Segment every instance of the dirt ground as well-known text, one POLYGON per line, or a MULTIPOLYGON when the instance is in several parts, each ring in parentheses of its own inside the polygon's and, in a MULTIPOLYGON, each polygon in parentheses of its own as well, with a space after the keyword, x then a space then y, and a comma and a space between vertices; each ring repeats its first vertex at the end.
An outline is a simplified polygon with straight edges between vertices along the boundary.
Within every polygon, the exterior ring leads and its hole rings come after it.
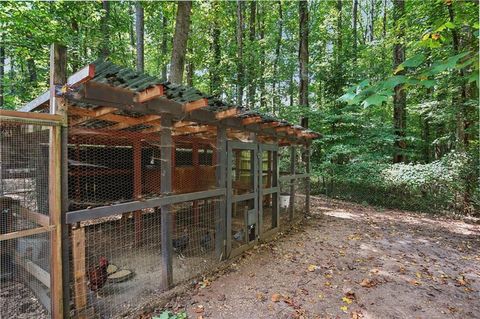
POLYGON ((445 218, 436 218, 422 214, 380 209, 327 199, 315 198, 312 202, 312 217, 277 240, 261 245, 243 255, 240 259, 214 278, 207 278, 199 288, 192 289, 186 294, 170 301, 166 306, 176 312, 185 310, 190 318, 426 318, 480 318, 480 224, 445 218))

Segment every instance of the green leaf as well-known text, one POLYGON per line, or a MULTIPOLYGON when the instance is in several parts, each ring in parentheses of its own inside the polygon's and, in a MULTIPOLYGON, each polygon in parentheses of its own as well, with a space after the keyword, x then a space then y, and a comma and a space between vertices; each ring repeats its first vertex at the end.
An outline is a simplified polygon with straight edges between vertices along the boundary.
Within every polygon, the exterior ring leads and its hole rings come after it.
POLYGON ((405 67, 409 67, 413 68, 417 67, 425 61, 426 57, 424 54, 418 54, 404 61, 401 65, 402 65, 405 67))
POLYGON ((379 94, 373 94, 367 98, 362 102, 362 106, 365 107, 372 106, 370 105, 378 106, 387 101, 388 100, 388 96, 383 95, 379 94))
POLYGON ((469 84, 470 83, 475 81, 478 89, 479 85, 479 80, 480 82, 479 75, 479 71, 477 70, 473 72, 472 73, 468 78, 467 80, 469 84))
POLYGON ((396 86, 407 82, 407 77, 403 75, 398 75, 389 78, 383 83, 382 87, 387 90, 395 88, 396 86))
POLYGON ((454 29, 456 27, 454 23, 449 21, 450 22, 445 23, 445 26, 450 29, 454 29))
POLYGON ((425 87, 428 88, 434 87, 435 86, 437 82, 434 80, 421 80, 419 83, 425 87))

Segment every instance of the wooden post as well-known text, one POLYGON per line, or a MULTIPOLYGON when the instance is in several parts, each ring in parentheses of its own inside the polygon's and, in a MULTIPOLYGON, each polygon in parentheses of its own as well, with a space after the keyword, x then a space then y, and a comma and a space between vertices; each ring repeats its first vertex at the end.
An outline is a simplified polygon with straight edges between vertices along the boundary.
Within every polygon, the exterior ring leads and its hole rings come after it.
MULTIPOLYGON (((141 196, 142 192, 142 169, 141 165, 142 151, 141 141, 137 140, 133 144, 133 166, 134 170, 133 175, 133 197, 135 200, 139 200, 141 196)), ((135 236, 135 244, 136 246, 140 245, 142 238, 142 211, 135 211, 134 214, 135 236)))
MULTIPOLYGON (((62 159, 61 126, 52 126, 50 131, 49 152, 49 206, 50 224, 56 226, 51 235, 51 269, 50 273, 51 283, 51 316, 55 319, 63 318, 64 314, 63 293, 62 249, 62 165, 62 159)), ((65 105, 64 99, 56 96, 57 89, 66 83, 66 48, 57 44, 53 44, 51 48, 50 61, 50 113, 62 115, 66 118, 65 105)))
MULTIPOLYGON (((295 190, 295 179, 291 179, 289 180, 290 184, 290 195, 289 216, 289 220, 293 222, 294 216, 294 210, 295 190)), ((295 175, 295 167, 296 155, 296 151, 294 146, 291 146, 290 159, 291 160, 290 167, 290 173, 291 175, 295 175)))
POLYGON ((87 289, 86 266, 85 243, 85 231, 83 227, 75 229, 72 229, 72 251, 73 263, 74 285, 74 300, 77 318, 86 318, 85 314, 87 306, 87 289))
POLYGON ((304 186, 306 186, 305 193, 306 191, 305 198, 305 206, 306 204, 305 211, 306 215, 310 215, 310 194, 311 190, 310 163, 310 146, 308 143, 305 148, 306 171, 308 175, 308 176, 305 181, 306 185, 304 186))
MULTIPOLYGON (((199 143, 195 140, 192 145, 192 163, 194 167, 195 176, 199 176, 200 175, 199 164, 199 143)), ((193 203, 194 222, 195 226, 200 224, 200 214, 197 200, 196 199, 193 203)), ((195 177, 193 183, 195 183, 195 191, 198 191, 201 186, 200 183, 200 179, 195 177)))
MULTIPOLYGON (((172 252, 172 238, 171 234, 172 230, 171 215, 171 205, 161 206, 161 242, 162 264, 162 273, 161 277, 162 281, 162 289, 167 290, 173 287, 172 252)), ((163 196, 172 192, 172 129, 172 118, 170 114, 162 114, 161 121, 161 170, 161 193, 163 196)))
MULTIPOLYGON (((219 188, 227 188, 226 181, 227 147, 226 142, 227 138, 226 134, 226 130, 224 126, 217 126, 217 142, 215 155, 216 161, 216 186, 219 188)), ((222 198, 217 207, 217 214, 215 230, 215 248, 216 256, 221 260, 226 254, 225 248, 226 244, 226 229, 225 224, 227 219, 226 198, 222 198)))

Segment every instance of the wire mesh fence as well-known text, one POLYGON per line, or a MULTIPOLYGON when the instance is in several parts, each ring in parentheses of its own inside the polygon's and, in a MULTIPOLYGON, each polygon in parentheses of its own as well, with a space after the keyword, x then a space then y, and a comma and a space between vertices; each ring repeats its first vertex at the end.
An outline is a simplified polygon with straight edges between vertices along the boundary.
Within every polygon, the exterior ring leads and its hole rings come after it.
POLYGON ((29 120, 1 117, 0 122, 0 282, 0 318, 49 318, 50 306, 50 254, 51 245, 48 196, 49 182, 49 142, 50 126, 29 120))

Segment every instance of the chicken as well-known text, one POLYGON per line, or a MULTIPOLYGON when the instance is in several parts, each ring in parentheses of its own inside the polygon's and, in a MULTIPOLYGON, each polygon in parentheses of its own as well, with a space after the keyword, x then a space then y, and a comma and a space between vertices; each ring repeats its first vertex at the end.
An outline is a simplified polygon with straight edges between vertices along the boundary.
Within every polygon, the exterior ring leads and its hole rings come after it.
POLYGON ((172 243, 173 249, 178 255, 179 259, 183 259, 185 258, 183 254, 183 253, 186 249, 188 245, 190 240, 187 229, 185 228, 182 235, 181 235, 176 238, 172 239, 172 243))
POLYGON ((107 280, 108 276, 107 270, 109 263, 107 259, 107 258, 103 257, 103 256, 99 258, 99 264, 94 267, 89 269, 87 273, 88 278, 89 282, 88 286, 90 290, 96 293, 98 298, 98 290, 102 288, 105 284, 107 280))
POLYGON ((243 229, 241 230, 236 232, 233 236, 235 240, 239 241, 243 241, 244 235, 244 231, 243 229))
POLYGON ((205 235, 202 236, 200 240, 200 244, 202 252, 208 251, 212 248, 212 244, 213 240, 212 235, 210 232, 211 231, 207 231, 205 235))

